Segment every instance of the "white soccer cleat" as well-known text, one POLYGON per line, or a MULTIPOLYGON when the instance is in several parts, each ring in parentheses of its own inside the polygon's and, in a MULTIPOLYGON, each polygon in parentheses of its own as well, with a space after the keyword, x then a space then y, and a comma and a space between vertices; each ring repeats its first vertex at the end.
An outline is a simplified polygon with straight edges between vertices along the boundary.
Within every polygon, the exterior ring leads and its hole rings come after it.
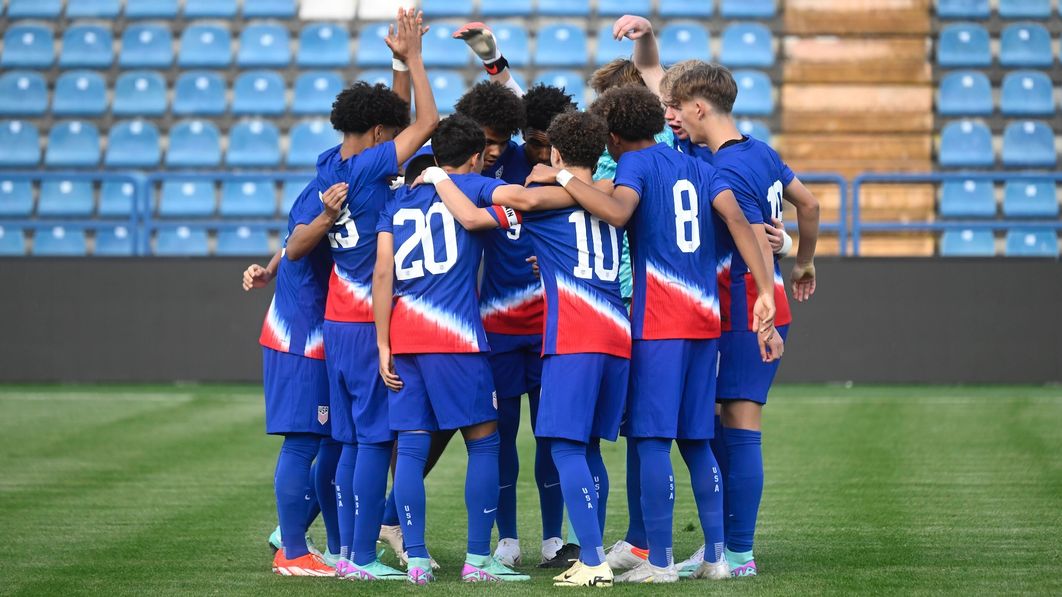
POLYGON ((478 57, 485 63, 496 61, 502 55, 498 47, 496 39, 488 26, 481 22, 471 22, 464 25, 453 33, 453 38, 463 40, 478 57))
POLYGON ((696 579, 723 580, 731 578, 731 571, 728 563, 725 558, 721 558, 717 563, 711 563, 703 560, 693 573, 691 577, 696 579))
POLYGON ((499 540, 494 556, 501 564, 507 567, 514 567, 521 565, 521 553, 519 540, 514 538, 503 538, 499 540))
POLYGON ((583 565, 581 561, 577 560, 573 565, 563 572, 553 577, 553 581, 564 581, 572 575, 576 573, 583 565))
POLYGON ((563 541, 558 537, 553 537, 542 541, 541 554, 542 558, 540 563, 544 563, 555 558, 558 552, 563 546, 563 541))
POLYGON ((623 540, 619 540, 611 547, 606 556, 606 561, 610 568, 615 571, 630 570, 646 562, 648 557, 648 551, 637 547, 623 540))
MULTIPOLYGON (((400 525, 381 525, 378 540, 386 542, 393 552, 401 558, 404 551, 403 538, 400 525)), ((404 560, 402 565, 405 565, 404 560)))
POLYGON ((676 567, 678 569, 680 577, 683 578, 691 577, 704 560, 705 545, 702 545, 687 559, 677 564, 676 567))
POLYGON ((650 562, 646 561, 636 567, 615 578, 615 582, 652 584, 673 583, 679 580, 678 571, 674 565, 666 567, 659 567, 652 565, 650 562))
POLYGON ((562 575, 560 579, 555 578, 554 587, 583 587, 608 588, 613 585, 614 578, 613 573, 606 562, 596 566, 589 566, 578 563, 562 575))

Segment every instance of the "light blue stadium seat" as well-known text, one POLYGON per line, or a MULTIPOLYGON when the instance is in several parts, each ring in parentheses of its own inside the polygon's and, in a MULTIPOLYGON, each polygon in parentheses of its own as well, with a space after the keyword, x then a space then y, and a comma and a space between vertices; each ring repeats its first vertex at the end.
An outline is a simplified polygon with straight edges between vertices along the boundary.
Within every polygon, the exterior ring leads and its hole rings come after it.
POLYGON ((1049 228, 1022 227, 1009 230, 1006 235, 1005 248, 1005 256, 1010 257, 1044 257, 1057 258, 1059 254, 1059 242, 1057 232, 1049 228))
POLYGON ((531 17, 533 13, 532 0, 519 0, 491 1, 480 1, 480 14, 485 17, 506 16, 512 16, 531 17))
POLYGON ((112 111, 115 116, 160 116, 165 113, 167 106, 167 95, 166 84, 161 74, 150 71, 137 71, 124 73, 119 76, 115 84, 112 111))
MULTIPOLYGON (((426 15, 431 15, 434 17, 470 16, 474 13, 472 0, 421 0, 421 8, 426 15)), ((498 3, 505 4, 504 0, 498 3)))
POLYGON ((714 4, 713 0, 659 0, 658 11, 659 15, 664 18, 683 17, 709 17, 713 14, 714 4))
POLYGON ((992 56, 989 35, 986 29, 980 25, 963 23, 948 25, 942 28, 937 43, 937 63, 944 67, 984 67, 992 64, 992 56))
POLYGON ((942 79, 938 89, 937 104, 937 112, 942 115, 949 116, 984 115, 991 115, 994 109, 991 83, 986 75, 979 71, 954 71, 945 75, 942 79))
POLYGON ((996 205, 994 185, 990 180, 966 180, 964 181, 945 181, 942 186, 939 213, 941 217, 968 218, 991 218, 996 216, 996 205))
POLYGON ((597 0, 597 8, 599 16, 616 17, 628 14, 649 16, 652 8, 650 0, 597 0))
POLYGON ((737 127, 742 134, 747 135, 768 144, 771 142, 771 134, 769 129, 764 122, 757 120, 740 119, 736 121, 737 127))
POLYGON ((358 79, 366 82, 372 85, 381 84, 390 87, 393 76, 391 70, 379 69, 372 69, 360 72, 358 79))
POLYGON ((1055 182, 1051 180, 1024 179, 1026 180, 1011 180, 1007 181, 1004 188, 1003 213, 1006 217, 1032 217, 1057 218, 1059 214, 1059 204, 1055 182))
POLYGON ((452 23, 432 23, 431 30, 423 37, 423 48, 424 62, 427 67, 446 67, 459 68, 468 65, 473 55, 466 47, 462 48, 463 42, 452 37, 458 26, 452 23))
POLYGON ((775 0, 720 0, 720 16, 727 19, 742 18, 771 18, 775 16, 776 12, 776 5, 775 0))
POLYGON ((990 16, 990 7, 989 0, 937 0, 937 15, 941 18, 960 18, 977 20, 986 19, 990 16))
POLYGON ((106 110, 107 106, 106 85, 101 75, 92 71, 71 71, 63 74, 56 80, 53 98, 52 113, 58 116, 95 116, 102 115, 106 110))
POLYGON ((311 181, 285 181, 282 186, 282 192, 280 211, 280 215, 286 217, 290 212, 292 207, 306 186, 311 181))
POLYGON ((101 218, 128 218, 132 211, 136 200, 136 188, 133 183, 126 181, 105 180, 101 186, 98 214, 101 218))
POLYGON ((264 256, 271 253, 269 242, 268 233, 262 229, 253 230, 245 226, 241 226, 234 229, 228 229, 222 230, 218 233, 215 254, 219 256, 264 256))
POLYGON ((238 123, 229 132, 229 143, 226 158, 226 165, 233 167, 276 167, 280 165, 280 136, 277 127, 269 121, 263 120, 253 120, 238 123))
POLYGON ((4 226, 0 223, 0 255, 5 256, 21 256, 25 254, 25 233, 22 228, 16 227, 4 226))
POLYGON ((947 230, 942 234, 940 242, 940 255, 944 257, 991 257, 995 255, 995 241, 993 233, 989 230, 976 229, 978 230, 966 229, 964 230, 947 230))
POLYGON ((260 67, 279 67, 286 66, 291 62, 290 41, 287 29, 278 25, 268 24, 254 24, 245 28, 240 37, 240 45, 237 57, 237 65, 243 68, 260 67))
POLYGON ((110 30, 100 26, 92 25, 75 25, 67 29, 63 35, 59 64, 60 68, 108 68, 114 60, 113 45, 113 37, 110 30))
POLYGON ((122 35, 122 48, 119 57, 119 65, 123 68, 167 68, 173 63, 173 40, 169 28, 158 25, 148 24, 130 25, 122 35))
POLYGON ((577 104, 584 105, 586 92, 585 76, 577 71, 565 70, 554 70, 552 71, 540 71, 535 81, 536 84, 541 84, 548 85, 564 89, 567 93, 572 95, 577 104))
POLYGON ((91 181, 47 180, 41 184, 40 195, 38 202, 37 215, 43 217, 85 218, 90 216, 94 211, 95 203, 93 185, 91 181))
POLYGON ((124 14, 127 19, 143 19, 152 18, 172 20, 176 18, 178 13, 178 0, 126 0, 125 10, 124 14))
POLYGON ((128 168, 152 168, 157 166, 161 161, 160 139, 159 132, 154 122, 142 120, 120 121, 111 126, 108 138, 108 146, 105 156, 105 165, 109 167, 128 168))
POLYGON ((991 132, 983 123, 967 120, 947 123, 942 130, 938 162, 941 166, 950 167, 988 167, 993 165, 995 161, 991 132))
POLYGON ((181 74, 176 81, 174 92, 173 111, 175 115, 219 115, 226 112, 226 97, 225 82, 219 74, 205 71, 189 71, 181 74))
POLYGON ((617 58, 631 58, 635 46, 631 40, 624 38, 618 41, 613 38, 612 33, 612 24, 605 24, 598 29, 595 56, 595 64, 599 66, 603 65, 617 58))
POLYGON ((49 134, 45 159, 46 167, 87 167, 96 166, 100 160, 100 140, 98 130, 94 124, 87 122, 74 120, 55 123, 49 134))
POLYGON ((0 167, 35 167, 40 161, 40 145, 39 132, 36 126, 28 122, 18 120, 0 121, 0 167))
POLYGON ((99 257, 119 257, 132 256, 135 251, 133 244, 133 239, 127 226, 123 225, 103 226, 96 229, 94 250, 93 255, 99 257))
POLYGON ((1031 116, 1047 116, 1055 114, 1054 92, 1051 80, 1046 74, 1038 71, 1013 71, 1006 74, 1003 80, 1001 90, 1001 111, 1004 115, 1031 116))
POLYGON ((271 180, 257 181, 228 181, 223 184, 219 214, 224 217, 272 217, 276 211, 276 192, 274 184, 271 180))
POLYGON ((105 18, 110 19, 115 18, 119 15, 120 9, 120 4, 119 0, 67 0, 66 17, 70 19, 79 18, 105 18))
POLYGON ((1010 123, 1004 130, 1002 156, 1003 165, 1013 167, 1051 167, 1055 166, 1057 159, 1054 133, 1048 125, 1042 122, 1030 120, 1010 123))
POLYGON ((578 26, 554 24, 540 27, 538 31, 534 63, 538 66, 543 67, 555 66, 562 67, 584 67, 588 61, 586 33, 578 26))
POLYGON ((1051 0, 999 0, 998 10, 1000 16, 1007 19, 1014 18, 1046 19, 1051 15, 1051 0))
POLYGON ((62 9, 62 0, 10 0, 7 12, 7 18, 12 19, 32 18, 53 19, 58 18, 62 9))
POLYGON ((295 81, 291 113, 302 115, 309 114, 329 114, 337 95, 343 88, 343 79, 335 72, 316 71, 302 73, 295 81))
POLYGON ((738 94, 733 109, 734 114, 740 116, 761 116, 770 115, 774 108, 774 102, 771 81, 765 73, 759 71, 741 70, 734 70, 733 75, 738 88, 738 94))
POLYGON ((0 116, 41 116, 47 110, 48 100, 48 89, 44 78, 39 72, 25 71, 12 71, 0 75, 0 116))
POLYGON ((217 167, 221 161, 220 134, 216 126, 209 121, 193 120, 180 122, 170 130, 169 139, 169 147, 166 157, 166 165, 170 167, 217 167))
POLYGON ((0 58, 0 67, 7 68, 46 68, 52 65, 54 58, 54 37, 51 29, 37 24, 16 24, 8 28, 4 35, 3 52, 0 58))
POLYGON ((289 140, 289 148, 286 160, 286 166, 294 168, 315 166, 318 155, 339 143, 340 135, 335 131, 327 120, 314 120, 296 124, 290 131, 289 140))
POLYGON ((156 238, 155 255, 173 257, 208 256, 208 242, 207 231, 203 228, 197 227, 179 226, 177 227, 160 229, 156 238))
POLYGON ((537 11, 539 15, 554 16, 569 16, 586 17, 590 12, 590 4, 589 0, 538 0, 537 5, 537 11))
POLYGON ((38 256, 84 256, 87 252, 87 244, 84 230, 70 228, 62 226, 56 226, 49 228, 41 228, 35 232, 33 241, 32 254, 38 256))
POLYGON ((164 218, 207 217, 214 215, 216 206, 215 189, 213 181, 173 179, 163 181, 158 207, 158 216, 164 218))
POLYGON ((266 18, 289 19, 296 17, 296 0, 244 0, 242 7, 244 18, 266 18))
POLYGON ((530 63, 529 35, 526 27, 520 24, 508 23, 494 24, 491 28, 500 45, 509 64, 514 67, 523 67, 530 63))
POLYGON ((32 213, 34 202, 33 186, 29 180, 15 180, 0 177, 0 217, 27 217, 32 213))
POLYGON ((765 67, 773 65, 775 58, 771 31, 765 25, 742 23, 731 25, 724 30, 720 55, 720 63, 732 67, 765 67))
POLYGON ((322 67, 347 67, 350 63, 350 38, 347 29, 331 23, 317 23, 305 26, 300 32, 299 41, 299 47, 296 61, 298 66, 303 68, 322 67))
POLYGON ((1053 64, 1054 58, 1050 35, 1044 26, 1033 23, 1020 23, 1011 25, 1003 29, 1000 39, 1000 47, 999 60, 1001 65, 1008 67, 1047 67, 1053 64))
POLYGON ((232 62, 231 33, 226 29, 216 25, 205 25, 201 24, 188 26, 182 33, 178 58, 178 66, 185 68, 220 68, 229 66, 232 62))
POLYGON ((283 79, 280 74, 274 71, 249 71, 239 75, 234 82, 232 112, 237 115, 276 115, 283 114, 286 109, 286 87, 283 79))
POLYGON ((659 32, 660 42, 660 57, 662 64, 669 65, 688 59, 696 59, 706 61, 711 61, 710 37, 707 30, 698 24, 691 22, 670 23, 659 32))
MULTIPOLYGON (((388 23, 368 24, 362 28, 358 38, 358 43, 356 55, 356 62, 359 67, 380 67, 385 66, 389 67, 392 63, 392 55, 391 51, 384 42, 388 32, 388 23)), ((466 48, 465 53, 469 53, 466 48)))
POLYGON ((185 0, 184 5, 184 16, 186 19, 209 18, 232 18, 236 16, 237 10, 237 4, 236 0, 185 0))
POLYGON ((441 70, 433 70, 429 75, 429 79, 438 109, 441 114, 451 114, 454 110, 454 106, 467 89, 463 76, 459 71, 441 70))

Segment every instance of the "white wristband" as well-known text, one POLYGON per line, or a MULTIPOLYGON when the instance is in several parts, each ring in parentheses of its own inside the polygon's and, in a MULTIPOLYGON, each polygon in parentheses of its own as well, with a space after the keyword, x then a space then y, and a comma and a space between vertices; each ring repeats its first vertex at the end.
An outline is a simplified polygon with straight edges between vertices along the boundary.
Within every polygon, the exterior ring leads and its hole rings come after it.
POLYGON ((434 185, 443 180, 449 180, 448 174, 441 168, 437 166, 427 167, 423 172, 423 178, 425 183, 434 185))
POLYGON ((564 188, 574 176, 572 173, 565 169, 562 169, 557 173, 556 178, 557 183, 564 188))
POLYGON ((409 70, 408 66, 402 61, 396 58, 393 58, 392 63, 392 69, 395 71, 399 71, 404 72, 409 70))
POLYGON ((783 238, 783 242, 782 246, 777 253, 781 257, 787 256, 791 249, 793 245, 793 240, 791 236, 783 230, 782 232, 783 238))

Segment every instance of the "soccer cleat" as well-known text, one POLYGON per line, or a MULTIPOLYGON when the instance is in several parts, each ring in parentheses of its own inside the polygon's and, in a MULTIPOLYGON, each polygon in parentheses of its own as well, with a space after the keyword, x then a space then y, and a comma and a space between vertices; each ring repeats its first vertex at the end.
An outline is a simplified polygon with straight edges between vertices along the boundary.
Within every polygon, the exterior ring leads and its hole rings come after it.
POLYGON ((581 565, 570 570, 566 577, 554 583, 555 587, 586 587, 607 588, 612 586, 614 580, 613 573, 606 562, 596 566, 581 565))
POLYGON ((576 560, 572 566, 561 573, 553 577, 553 581, 561 581, 565 580, 575 573, 583 564, 580 560, 576 560))
POLYGON ((520 566, 521 560, 521 553, 519 540, 512 538, 504 538, 499 540, 493 557, 500 562, 503 566, 510 567, 520 566))
POLYGON ((415 585, 425 585, 435 580, 432 570, 431 562, 430 558, 410 558, 408 562, 406 575, 409 582, 415 585))
POLYGON ((481 22, 471 22, 464 25, 453 33, 453 39, 462 39, 484 63, 496 61, 502 54, 498 48, 496 39, 488 26, 481 22))
POLYGON ((282 548, 274 556, 272 569, 274 573, 283 576, 312 576, 316 577, 336 575, 336 569, 326 564, 320 556, 310 553, 290 560, 285 557, 282 548))
POLYGON ((680 578, 687 578, 692 576, 693 574, 704 560, 705 545, 702 545, 688 559, 678 563, 675 567, 678 569, 680 578))
POLYGON ((606 561, 612 570, 617 571, 634 569, 647 561, 648 555, 648 550, 639 548, 623 540, 619 540, 611 547, 606 556, 606 561))
POLYGON ((540 563, 544 563, 555 557, 563 545, 563 541, 558 537, 553 537, 542 541, 541 558, 540 563))
POLYGON ((381 525, 379 536, 379 541, 386 542, 393 552, 401 559, 404 552, 403 538, 400 525, 381 525))
MULTIPOLYGON (((721 580, 732 578, 730 568, 725 558, 721 558, 718 562, 714 563, 703 561, 701 563, 692 574, 692 578, 698 579, 721 580)), ((753 562, 753 568, 755 567, 753 562)))
POLYGON ((643 563, 637 566, 615 578, 615 582, 622 582, 650 584, 674 583, 679 580, 678 571, 674 565, 666 567, 658 567, 652 564, 648 561, 644 561, 643 563))
POLYGON ((341 579, 350 580, 368 581, 387 580, 406 580, 407 574, 383 564, 378 559, 365 566, 359 566, 348 560, 341 560, 336 569, 336 576, 341 579))
POLYGON ((552 558, 539 564, 538 568, 554 568, 569 569, 579 558, 581 554, 581 546, 569 543, 561 547, 552 558))
POLYGON ((488 556, 476 556, 468 555, 462 570, 462 582, 509 582, 530 581, 530 576, 519 573, 505 566, 494 557, 488 556))
MULTIPOLYGON (((400 564, 404 566, 408 565, 409 559, 406 551, 402 551, 398 556, 400 564)), ((432 570, 439 570, 440 566, 433 558, 429 558, 432 570)))
POLYGON ((339 554, 333 554, 326 550, 321 556, 322 560, 328 565, 332 567, 336 567, 341 558, 339 554))
POLYGON ((731 577, 748 577, 757 575, 757 567, 753 557, 752 551, 744 552, 733 552, 725 548, 724 553, 725 559, 729 567, 731 577))
POLYGON ((278 525, 269 536, 268 541, 269 547, 274 555, 278 550, 282 549, 283 545, 281 539, 280 527, 278 525))

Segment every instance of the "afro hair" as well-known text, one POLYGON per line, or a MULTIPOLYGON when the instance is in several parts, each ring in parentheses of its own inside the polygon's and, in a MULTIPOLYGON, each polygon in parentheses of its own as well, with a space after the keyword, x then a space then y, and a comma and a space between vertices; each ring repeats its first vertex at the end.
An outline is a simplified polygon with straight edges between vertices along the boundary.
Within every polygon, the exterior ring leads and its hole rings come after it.
POLYGON ((593 169, 605 148, 608 136, 608 125, 600 116, 589 112, 569 111, 558 115, 554 118, 547 132, 553 147, 557 150, 566 165, 593 169))
POLYGON ((482 153, 486 146, 486 138, 479 124, 467 116, 460 113, 455 113, 441 120, 430 141, 437 165, 455 167, 460 166, 473 155, 482 153))
POLYGON ((483 81, 474 86, 460 98, 455 107, 456 112, 470 118, 480 126, 488 128, 495 133, 504 136, 511 136, 524 127, 524 108, 521 98, 503 85, 490 81, 483 81))
POLYGON ((573 100, 573 96, 566 94, 564 89, 540 84, 534 86, 527 90, 523 97, 523 101, 526 121, 525 128, 546 131, 555 117, 559 114, 578 109, 573 100))
POLYGON ((330 119, 333 126, 338 132, 358 134, 363 133, 378 125, 401 128, 408 126, 410 121, 408 104, 387 87, 381 84, 372 85, 363 81, 358 81, 340 93, 333 104, 330 119))
POLYGON ((645 87, 629 85, 610 89, 600 96, 590 107, 590 111, 607 121, 608 131, 627 141, 652 140, 665 126, 664 110, 658 98, 645 87))

